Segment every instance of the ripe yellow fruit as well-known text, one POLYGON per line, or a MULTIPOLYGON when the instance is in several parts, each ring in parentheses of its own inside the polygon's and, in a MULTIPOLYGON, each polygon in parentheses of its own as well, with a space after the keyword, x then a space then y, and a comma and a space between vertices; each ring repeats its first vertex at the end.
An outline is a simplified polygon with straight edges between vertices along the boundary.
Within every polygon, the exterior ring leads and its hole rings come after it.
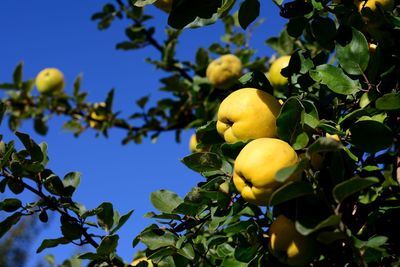
POLYGON ((377 5, 378 6, 382 7, 382 9, 386 11, 390 11, 393 10, 394 6, 394 1, 392 0, 369 0, 365 1, 358 1, 358 9, 361 13, 362 8, 369 8, 372 12, 376 12, 378 9, 377 5))
POLYGON ((288 83, 288 79, 281 74, 281 70, 289 65, 290 57, 291 56, 282 56, 274 61, 271 65, 268 73, 267 77, 271 85, 275 88, 280 88, 285 87, 288 83))
POLYGON ((296 231, 294 222, 289 219, 283 215, 279 215, 275 221, 271 225, 269 229, 270 240, 269 241, 269 249, 272 255, 276 257, 280 261, 285 264, 292 266, 304 266, 309 263, 312 259, 314 255, 315 248, 314 243, 310 238, 302 235, 296 231))
POLYGON ((189 142, 189 148, 192 153, 198 152, 202 152, 200 151, 202 150, 197 148, 198 142, 196 134, 192 134, 189 142))
POLYGON ((147 259, 147 257, 141 257, 139 258, 134 260, 131 264, 131 266, 137 266, 139 263, 144 261, 148 263, 148 267, 153 267, 153 265, 152 261, 147 259))
POLYGON ((43 94, 49 94, 59 92, 63 90, 65 83, 64 77, 63 73, 59 70, 55 68, 46 68, 41 71, 40 71, 36 77, 35 82, 38 91, 43 94))
MULTIPOLYGON (((241 151, 235 160, 234 167, 233 181, 236 188, 245 200, 256 205, 267 205, 270 197, 273 192, 283 184, 275 180, 276 173, 283 168, 291 166, 298 162, 298 157, 294 149, 287 143, 281 140, 272 138, 259 138, 248 143, 241 151)), ((300 173, 296 173, 286 181, 296 180, 300 178, 300 173)))
POLYGON ((332 134, 326 133, 326 137, 329 138, 333 139, 339 142, 341 141, 339 136, 336 134, 330 135, 332 134))
POLYGON ((220 57, 212 61, 208 66, 206 72, 206 76, 212 85, 213 84, 216 88, 224 89, 228 88, 233 85, 236 81, 241 75, 242 71, 242 67, 241 60, 236 56, 231 54, 227 54, 220 57))
POLYGON ((279 114, 281 106, 276 98, 269 94, 261 90, 253 88, 244 88, 233 92, 224 99, 220 105, 217 116, 217 123, 216 125, 218 133, 229 143, 234 143, 240 141, 247 141, 251 139, 255 139, 265 137, 275 137, 277 129, 276 124, 276 119, 279 114))
POLYGON ((89 126, 92 128, 98 128, 100 125, 99 121, 103 121, 107 118, 106 117, 99 109, 104 109, 106 106, 107 105, 103 102, 99 103, 96 103, 94 106, 94 110, 90 113, 89 118, 90 116, 89 122, 89 126))
POLYGON ((159 0, 155 2, 154 5, 158 8, 162 10, 167 13, 171 13, 170 12, 172 8, 172 6, 173 0, 159 0))

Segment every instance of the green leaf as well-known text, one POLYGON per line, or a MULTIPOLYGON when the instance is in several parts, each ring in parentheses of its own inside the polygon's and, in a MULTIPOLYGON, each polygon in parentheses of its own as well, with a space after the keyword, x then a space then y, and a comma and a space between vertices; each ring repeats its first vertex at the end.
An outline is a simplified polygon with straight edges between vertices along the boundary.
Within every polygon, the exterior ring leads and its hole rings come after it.
POLYGON ((139 236, 139 240, 146 245, 149 249, 153 250, 169 246, 175 246, 176 240, 177 242, 177 237, 172 233, 166 230, 158 229, 151 229, 141 233, 139 236))
POLYGON ((303 160, 291 166, 285 167, 280 169, 275 175, 275 180, 281 183, 283 183, 293 175, 302 171, 306 166, 306 162, 307 161, 303 160))
POLYGON ((145 96, 136 101, 136 103, 141 109, 145 109, 144 108, 147 103, 149 99, 149 96, 145 96))
POLYGON ((195 171, 200 173, 204 172, 215 171, 220 170, 222 167, 222 161, 219 155, 214 153, 208 152, 202 152, 200 153, 194 153, 180 160, 187 166, 187 167, 195 171))
POLYGON ((279 138, 291 144, 295 142, 297 137, 302 131, 302 123, 304 112, 304 107, 301 102, 297 97, 291 97, 286 101, 282 107, 279 115, 276 122, 277 128, 277 133, 279 138))
POLYGON ((386 94, 376 100, 375 105, 377 109, 387 111, 395 111, 400 109, 400 93, 389 93, 387 94, 386 94))
POLYGON ((221 266, 238 267, 245 267, 249 266, 248 263, 241 262, 237 260, 233 257, 232 256, 230 257, 223 257, 223 260, 221 266))
POLYGON ((43 209, 39 214, 39 219, 40 221, 45 223, 48 222, 48 215, 46 211, 46 210, 43 209))
POLYGON ((312 186, 309 182, 299 181, 295 181, 293 182, 289 182, 286 184, 277 189, 271 196, 269 205, 274 206, 278 205, 279 204, 299 197, 310 194, 313 194, 314 190, 312 186))
POLYGON ((297 231, 301 234, 306 236, 321 229, 328 227, 334 227, 338 226, 341 221, 341 216, 339 215, 331 215, 326 219, 320 222, 314 223, 316 222, 302 221, 301 222, 297 221, 295 222, 295 226, 297 231))
POLYGON ((339 203, 349 196, 371 186, 372 185, 379 182, 379 179, 375 177, 370 177, 362 178, 356 177, 351 179, 350 179, 338 184, 333 188, 332 193, 336 201, 339 203))
POLYGON ((92 260, 101 259, 102 257, 102 256, 97 254, 97 253, 90 252, 86 252, 86 253, 79 254, 77 255, 79 259, 83 259, 92 260))
POLYGON ((351 143, 358 148, 370 153, 375 153, 381 150, 388 148, 392 145, 393 141, 393 135, 391 130, 385 125, 377 121, 373 120, 363 120, 355 123, 350 127, 351 139, 351 143), (370 140, 373 138, 373 141, 370 140))
POLYGON ((177 194, 171 191, 165 190, 158 190, 160 191, 152 192, 150 198, 151 202, 156 209, 162 212, 167 213, 172 213, 172 211, 180 205, 183 201, 177 194))
POLYGON ((197 17, 205 19, 209 19, 213 18, 215 13, 217 13, 219 6, 220 8, 221 2, 219 1, 203 1, 181 0, 176 0, 174 3, 173 8, 170 13, 168 19, 168 24, 172 27, 176 29, 182 29, 189 24, 194 21, 197 17))
POLYGON ((42 135, 46 135, 48 131, 48 128, 46 122, 42 116, 36 116, 34 119, 34 128, 36 132, 42 135))
POLYGON ((116 251, 117 245, 118 245, 119 237, 118 235, 111 235, 104 237, 99 245, 96 250, 98 254, 103 255, 108 255, 116 251))
POLYGON ((311 154, 323 152, 330 152, 339 150, 342 148, 342 144, 339 142, 331 138, 324 137, 320 137, 312 144, 308 147, 307 152, 308 155, 311 156, 311 154))
POLYGON ((216 126, 216 121, 209 121, 207 124, 197 128, 196 133, 197 138, 204 144, 207 145, 216 144, 220 144, 225 142, 223 138, 221 137, 217 131, 216 126))
POLYGON ((103 202, 102 204, 97 207, 102 210, 96 214, 97 218, 97 221, 98 225, 107 231, 111 229, 114 223, 114 213, 113 206, 111 203, 107 202, 103 202))
POLYGON ((361 75, 365 71, 368 66, 370 56, 369 52, 368 43, 364 35, 360 32, 353 28, 352 29, 352 36, 351 41, 347 43, 343 46, 339 43, 336 44, 337 57, 341 66, 348 74, 355 75, 361 75))
POLYGON ((7 218, 0 222, 0 238, 4 236, 11 228, 14 225, 19 221, 22 215, 20 212, 17 212, 13 214, 7 217, 7 218))
POLYGON ((183 248, 178 250, 178 254, 182 255, 183 256, 189 260, 193 261, 195 258, 195 253, 193 247, 194 246, 190 243, 187 243, 183 248))
POLYGON ((66 194, 66 195, 71 196, 78 186, 80 182, 80 178, 81 174, 78 172, 70 172, 64 176, 62 183, 63 183, 66 194))
POLYGON ((75 240, 81 238, 83 230, 81 226, 79 224, 77 220, 66 215, 62 215, 60 219, 61 225, 61 231, 64 237, 69 240, 75 240))
POLYGON ((43 154, 41 148, 32 140, 28 134, 26 134, 19 132, 17 132, 15 133, 20 140, 28 151, 30 155, 32 160, 35 161, 41 162, 43 159, 43 154))
POLYGON ((253 71, 247 73, 240 77, 238 81, 241 85, 241 88, 254 88, 262 90, 270 94, 273 94, 273 89, 268 79, 267 79, 265 74, 259 71, 253 71))
POLYGON ((243 232, 243 231, 246 232, 249 227, 254 226, 254 222, 249 220, 250 221, 240 221, 230 224, 224 229, 224 233, 229 234, 233 234, 243 232))
POLYGON ((147 5, 155 3, 158 0, 135 0, 131 2, 134 2, 134 5, 138 7, 143 7, 147 5))
POLYGON ((11 198, 7 198, 3 200, 0 203, 0 210, 2 210, 8 212, 13 212, 22 207, 22 203, 19 199, 11 198))
POLYGON ((278 52, 281 56, 287 55, 292 53, 294 48, 294 38, 291 37, 286 29, 284 29, 280 34, 279 38, 275 37, 270 38, 266 40, 266 44, 278 52))
POLYGON ((13 74, 13 80, 14 84, 18 86, 19 88, 22 84, 23 80, 23 61, 16 66, 16 67, 13 74))
POLYGON ((41 244, 37 250, 36 253, 40 253, 41 252, 45 249, 48 248, 52 248, 57 246, 61 244, 68 244, 70 241, 67 239, 63 237, 62 238, 52 239, 47 239, 43 240, 41 244))
POLYGON ((132 214, 133 212, 133 210, 130 211, 126 214, 120 217, 117 224, 112 230, 110 233, 110 234, 114 234, 116 232, 125 224, 132 214))
MULTIPOLYGON (((334 40, 336 35, 336 26, 334 21, 330 18, 321 17, 317 16, 319 17, 314 18, 311 23, 311 30, 313 35, 316 39, 321 45, 325 46, 334 40)), ((332 46, 333 48, 333 44, 332 42, 332 46)))
POLYGON ((349 77, 339 68, 328 64, 327 64, 317 66, 315 70, 311 70, 310 73, 311 78, 316 82, 326 85, 329 89, 338 94, 348 95, 353 94, 357 92, 362 88, 359 82, 355 80, 353 80, 349 77))
POLYGON ((241 27, 245 30, 259 15, 260 11, 260 4, 258 0, 244 0, 240 6, 238 16, 239 23, 241 27))
POLYGON ((48 192, 60 196, 64 195, 65 191, 64 190, 64 185, 60 178, 57 176, 53 174, 50 174, 43 182, 44 186, 48 192))
POLYGON ((2 102, 0 102, 0 126, 2 122, 3 121, 4 115, 6 111, 6 105, 2 102))

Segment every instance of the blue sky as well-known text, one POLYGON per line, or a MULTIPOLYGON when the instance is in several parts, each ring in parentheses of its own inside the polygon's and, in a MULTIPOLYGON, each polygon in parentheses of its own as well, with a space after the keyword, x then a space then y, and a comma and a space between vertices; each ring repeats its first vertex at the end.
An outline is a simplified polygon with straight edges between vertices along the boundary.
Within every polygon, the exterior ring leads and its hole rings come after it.
MULTIPOLYGON (((100 10, 103 4, 109 2, 102 0, 93 1, 71 0, 67 1, 41 0, 34 1, 24 0, 1 0, 0 5, 2 12, 0 19, 0 82, 11 82, 13 69, 20 61, 24 61, 24 74, 26 78, 34 78, 39 71, 46 67, 56 67, 64 72, 66 79, 66 91, 71 93, 73 80, 79 73, 83 73, 82 89, 89 92, 88 101, 93 102, 103 101, 110 88, 116 88, 114 111, 118 110, 127 116, 136 110, 135 101, 142 96, 151 94, 151 99, 155 100, 166 95, 156 91, 160 86, 159 79, 167 75, 144 61, 146 57, 160 58, 158 52, 151 47, 131 52, 127 52, 115 50, 115 43, 125 40, 124 29, 128 24, 127 20, 117 21, 110 29, 102 32, 96 29, 96 23, 90 20, 91 15, 100 10)), ((188 130, 183 133, 182 144, 175 143, 173 133, 162 134, 155 145, 146 139, 141 145, 130 144, 125 146, 120 144, 125 132, 117 129, 111 130, 109 138, 100 137, 96 139, 94 131, 87 131, 77 139, 61 128, 65 118, 55 117, 50 120, 50 132, 44 137, 33 133, 32 122, 26 122, 20 130, 32 135, 37 142, 45 141, 49 146, 50 168, 61 177, 72 170, 82 172, 81 184, 76 193, 75 200, 85 204, 87 208, 94 208, 104 201, 112 202, 115 208, 123 214, 134 208, 134 214, 120 231, 120 243, 118 252, 126 261, 130 261, 135 253, 131 246, 131 241, 142 229, 153 221, 142 217, 146 212, 153 211, 149 198, 151 192, 161 189, 176 191, 182 197, 202 179, 180 163, 179 159, 189 154, 188 144, 189 138, 193 131, 188 130)), ((218 38, 222 32, 221 23, 213 26, 192 30, 186 30, 179 42, 177 58, 184 60, 193 60, 198 46, 207 47, 218 38)), ((283 21, 278 15, 279 11, 271 2, 262 1, 261 17, 266 20, 253 34, 251 45, 258 50, 258 55, 272 55, 273 51, 263 44, 266 39, 280 32, 283 21)), ((44 238, 55 238, 60 236, 58 217, 54 217, 53 221, 37 238, 32 251, 30 267, 39 259, 50 253, 55 255, 58 263, 77 251, 78 247, 61 247, 46 250, 36 256, 34 252, 44 238)), ((150 5, 146 10, 156 18, 150 23, 157 27, 157 37, 162 39, 168 16, 150 5)), ((0 128, 0 132, 7 141, 16 139, 4 123, 0 128)), ((27 193, 26 200, 34 199, 27 193)))

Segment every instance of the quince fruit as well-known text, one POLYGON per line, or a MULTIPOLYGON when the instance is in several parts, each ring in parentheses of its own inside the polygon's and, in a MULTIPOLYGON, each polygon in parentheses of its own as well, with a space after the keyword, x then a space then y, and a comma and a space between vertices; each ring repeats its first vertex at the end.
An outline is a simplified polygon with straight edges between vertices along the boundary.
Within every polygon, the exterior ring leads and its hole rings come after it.
POLYGON ((272 87, 279 89, 285 87, 288 83, 288 78, 283 76, 281 73, 281 70, 289 65, 290 57, 291 56, 284 56, 280 57, 272 62, 267 77, 272 87))
POLYGON ((251 139, 255 139, 265 137, 275 137, 277 129, 276 124, 276 119, 279 114, 281 106, 276 98, 262 90, 251 88, 244 88, 233 92, 224 99, 220 105, 218 112, 216 125, 218 133, 229 143, 234 143, 240 141, 247 141, 251 139))
MULTIPOLYGON (((275 175, 280 169, 294 165, 298 162, 298 157, 294 149, 287 143, 281 140, 273 138, 259 138, 248 143, 239 153, 234 163, 233 183, 238 191, 246 201, 258 205, 268 205, 269 199, 273 192, 283 184, 275 180, 275 175)), ((300 176, 300 173, 295 173, 285 181, 299 180, 300 176)))
POLYGON ((294 222, 289 219, 283 215, 279 215, 274 222, 270 225, 269 232, 270 238, 268 247, 272 255, 276 257, 279 261, 290 266, 305 266, 311 261, 314 256, 315 250, 315 245, 313 240, 308 237, 304 236, 297 232, 294 222))
POLYGON ((147 264, 148 267, 152 267, 154 266, 151 260, 148 260, 147 257, 142 257, 135 259, 131 264, 131 266, 136 266, 141 262, 147 262, 148 266, 147 264))
POLYGON ((242 71, 242 67, 241 60, 236 56, 231 54, 227 54, 220 57, 212 61, 208 66, 206 72, 206 76, 210 82, 212 84, 216 87, 222 89, 226 89, 233 85, 237 79, 241 76, 242 71))
POLYGON ((100 122, 106 120, 106 115, 104 114, 104 110, 106 106, 107 105, 103 102, 99 103, 94 104, 94 109, 89 115, 89 126, 92 128, 99 128, 100 126, 100 122))
POLYGON ((64 77, 63 73, 59 70, 55 68, 46 68, 41 71, 40 71, 36 77, 35 82, 38 91, 43 94, 50 94, 62 91, 64 87, 65 83, 64 77))

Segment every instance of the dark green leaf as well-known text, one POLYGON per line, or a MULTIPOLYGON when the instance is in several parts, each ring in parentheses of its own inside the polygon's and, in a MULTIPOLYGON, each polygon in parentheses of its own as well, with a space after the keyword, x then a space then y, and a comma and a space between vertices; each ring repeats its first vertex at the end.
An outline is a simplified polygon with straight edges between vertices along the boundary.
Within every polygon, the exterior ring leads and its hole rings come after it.
POLYGON ((37 250, 36 253, 40 253, 42 251, 47 248, 52 248, 57 246, 61 244, 68 244, 70 241, 65 238, 58 238, 56 239, 47 239, 43 240, 41 244, 37 250))
POLYGON ((13 74, 13 80, 14 84, 18 86, 19 88, 22 84, 23 80, 23 64, 21 61, 16 67, 13 74))
POLYGON ((216 129, 216 121, 210 121, 205 125, 198 128, 197 127, 196 134, 197 137, 203 144, 207 145, 224 143, 224 139, 220 136, 216 129))
POLYGON ((141 233, 139 237, 140 241, 146 245, 149 249, 153 250, 168 246, 175 246, 176 240, 177 242, 177 237, 172 233, 168 231, 160 229, 151 229, 141 233))
POLYGON ((96 253, 90 252, 85 252, 87 253, 78 254, 78 258, 81 259, 94 260, 103 258, 102 257, 102 256, 96 253))
POLYGON ((311 184, 307 182, 301 181, 297 181, 293 182, 289 182, 286 184, 277 189, 271 196, 269 205, 274 206, 287 201, 306 195, 311 194, 313 194, 314 190, 311 184))
POLYGON ((107 202, 103 202, 102 204, 97 207, 102 210, 96 214, 97 216, 97 221, 99 226, 108 231, 109 230, 111 229, 114 223, 114 213, 113 206, 111 203, 107 202))
POLYGON ((22 203, 19 199, 11 198, 7 198, 0 202, 0 210, 3 210, 7 212, 13 212, 22 207, 22 203))
POLYGON ((41 162, 43 160, 43 156, 41 148, 32 140, 28 134, 26 134, 19 132, 17 132, 15 133, 20 140, 28 151, 30 155, 32 160, 35 161, 41 162))
POLYGON ((300 173, 306 166, 306 161, 300 161, 294 165, 282 168, 275 174, 275 180, 282 183, 284 182, 291 177, 296 173, 300 173))
POLYGON ((75 240, 81 238, 82 234, 83 231, 81 226, 78 223, 78 221, 66 215, 62 215, 60 219, 61 225, 61 231, 64 237, 69 240, 75 240))
POLYGON ((17 180, 15 179, 9 179, 7 184, 10 190, 15 194, 19 194, 23 192, 25 187, 17 180))
POLYGON ((4 115, 6 111, 6 107, 4 103, 2 102, 0 102, 0 126, 3 120, 4 116, 4 115))
POLYGON ((339 215, 331 215, 326 219, 320 222, 314 223, 316 222, 302 221, 301 222, 297 221, 295 222, 296 229, 299 233, 306 236, 321 229, 328 227, 334 227, 338 226, 341 221, 341 216, 339 215))
POLYGON ((53 194, 60 196, 64 195, 64 187, 63 183, 59 177, 53 174, 50 174, 43 182, 44 186, 46 189, 48 191, 53 194))
POLYGON ((337 55, 339 62, 341 66, 348 74, 355 75, 361 75, 366 69, 368 65, 370 55, 369 54, 368 43, 364 35, 360 32, 353 28, 352 29, 352 37, 351 41, 347 43, 343 46, 338 42, 336 46, 337 55))
POLYGON ((377 99, 375 103, 376 108, 380 110, 390 111, 399 110, 400 108, 400 93, 388 93, 377 99))
POLYGON ((304 112, 304 108, 300 100, 295 97, 291 97, 286 101, 282 107, 279 115, 276 122, 277 128, 277 133, 279 138, 291 144, 294 143, 298 134, 302 132, 302 119, 304 112))
POLYGON ((388 148, 392 145, 393 141, 393 135, 391 130, 385 125, 377 121, 373 120, 363 120, 357 122, 350 127, 351 137, 351 143, 358 148, 370 153, 374 153, 384 149, 388 148), (371 141, 371 137, 373 137, 373 142, 371 141))
POLYGON ((194 153, 186 157, 184 157, 181 161, 189 168, 197 172, 201 172, 216 171, 221 169, 222 165, 222 161, 218 154, 207 152, 203 152, 199 153, 194 153))
POLYGON ((242 88, 254 88, 262 90, 270 94, 273 94, 273 89, 268 79, 267 79, 265 74, 259 71, 252 71, 254 72, 249 72, 245 74, 241 77, 238 80, 241 85, 242 88))
POLYGON ((119 237, 118 235, 110 235, 105 237, 104 237, 96 250, 98 254, 103 255, 108 255, 116 251, 117 245, 118 245, 119 237))
POLYGON ((171 191, 165 190, 158 190, 160 191, 152 192, 150 198, 151 202, 156 209, 162 212, 167 213, 172 213, 173 210, 180 205, 183 201, 177 194, 171 191))
POLYGON ((9 216, 1 222, 0 223, 0 238, 4 236, 11 228, 14 225, 20 220, 22 214, 19 212, 17 212, 9 216))
POLYGON ((259 15, 260 11, 260 4, 258 0, 244 0, 241 5, 239 9, 238 18, 240 26, 245 30, 259 15))
MULTIPOLYGON (((311 29, 312 33, 317 40, 321 45, 324 45, 331 41, 333 42, 334 39, 336 34, 336 26, 334 21, 330 18, 320 17, 319 16, 315 18, 314 19, 311 24, 311 29)), ((333 48, 333 43, 332 46, 333 48)))
POLYGON ((335 199, 338 203, 342 202, 344 199, 353 194, 363 190, 363 189, 367 188, 376 183, 379 182, 379 179, 374 177, 370 177, 362 178, 357 177, 350 179, 343 182, 335 186, 332 191, 333 195, 335 199))
POLYGON ((149 96, 145 96, 136 101, 136 104, 142 109, 144 108, 149 99, 149 96))
POLYGON ((226 234, 239 233, 244 231, 245 233, 249 227, 254 226, 254 222, 250 221, 238 221, 238 222, 228 225, 224 230, 224 231, 226 234))
POLYGON ((66 195, 71 196, 78 186, 80 182, 80 178, 81 174, 78 172, 70 172, 64 176, 62 183, 63 183, 66 194, 66 195))
POLYGON ((309 146, 307 150, 307 154, 310 155, 315 153, 324 152, 328 152, 340 150, 342 148, 342 144, 339 142, 331 138, 321 137, 320 136, 314 143, 309 146))
POLYGON ((36 116, 34 120, 34 128, 36 132, 42 135, 46 135, 48 131, 48 128, 45 120, 40 116, 36 116))
POLYGON ((111 234, 113 234, 119 230, 127 221, 129 219, 133 212, 133 210, 130 211, 126 214, 120 217, 117 224, 116 225, 112 230, 110 233, 111 234))
POLYGON ((40 221, 45 223, 48 222, 48 216, 46 210, 42 210, 39 214, 39 219, 40 221))
POLYGON ((357 92, 362 88, 359 82, 355 80, 353 80, 349 77, 339 68, 328 64, 327 64, 317 66, 315 70, 310 70, 310 75, 313 80, 319 83, 325 84, 328 88, 334 92, 339 94, 348 95, 353 94, 357 92))

